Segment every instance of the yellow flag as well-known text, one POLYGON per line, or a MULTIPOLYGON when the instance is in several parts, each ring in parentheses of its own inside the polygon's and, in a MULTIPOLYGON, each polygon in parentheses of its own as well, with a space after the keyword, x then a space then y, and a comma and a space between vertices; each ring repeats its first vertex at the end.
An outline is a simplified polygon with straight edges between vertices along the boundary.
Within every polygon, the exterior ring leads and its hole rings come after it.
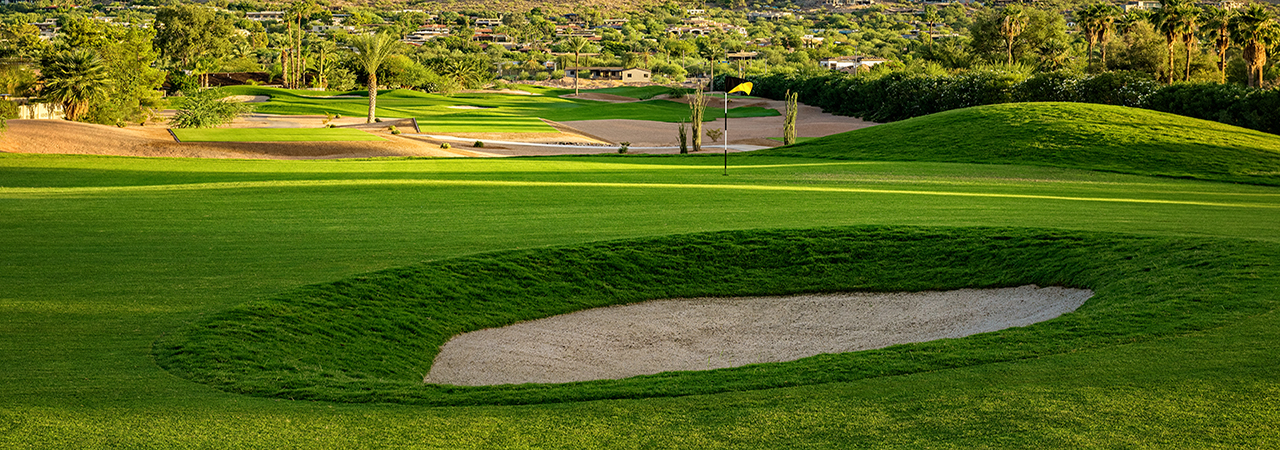
POLYGON ((738 85, 727 93, 742 92, 746 94, 750 95, 753 85, 751 82, 745 82, 738 85))

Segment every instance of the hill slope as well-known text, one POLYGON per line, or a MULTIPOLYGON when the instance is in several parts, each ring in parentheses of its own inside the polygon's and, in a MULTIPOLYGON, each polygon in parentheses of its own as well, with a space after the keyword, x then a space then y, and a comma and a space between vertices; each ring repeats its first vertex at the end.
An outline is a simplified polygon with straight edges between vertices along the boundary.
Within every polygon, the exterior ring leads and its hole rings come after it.
POLYGON ((1272 185, 1280 185, 1280 136, 1203 120, 1135 108, 1077 103, 1019 103, 983 106, 949 111, 822 138, 791 146, 756 152, 763 155, 788 155, 839 159, 953 162, 1034 165, 1272 185))

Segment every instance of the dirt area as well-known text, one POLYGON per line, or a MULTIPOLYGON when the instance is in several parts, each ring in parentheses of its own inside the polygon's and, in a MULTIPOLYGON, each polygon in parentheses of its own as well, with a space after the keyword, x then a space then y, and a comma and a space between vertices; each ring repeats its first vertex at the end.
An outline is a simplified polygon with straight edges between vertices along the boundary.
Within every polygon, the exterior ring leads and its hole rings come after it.
POLYGON ((908 343, 960 337, 1041 322, 1075 310, 1093 295, 1093 291, 1029 285, 1015 288, 904 293, 840 293, 780 297, 714 298, 661 300, 593 309, 455 336, 443 346, 424 382, 457 385, 482 385, 567 382, 620 378, 671 371, 706 370, 760 363, 789 361, 820 354, 851 352, 908 343))
POLYGON ((477 155, 465 150, 443 150, 438 148, 441 142, 377 133, 389 142, 291 142, 269 143, 219 143, 215 142, 185 143, 176 142, 164 127, 132 127, 124 128, 55 120, 9 120, 9 128, 0 139, 0 151, 18 153, 73 154, 125 156, 216 158, 276 159, 313 159, 394 156, 424 156, 447 157, 477 155))
MULTIPOLYGON (((678 124, 624 119, 573 121, 566 124, 584 133, 612 142, 631 142, 633 146, 670 146, 678 144, 678 124)), ((800 104, 797 114, 796 125, 797 137, 820 137, 873 126, 877 124, 850 117, 838 116, 822 112, 820 108, 800 104)), ((745 144, 765 146, 777 146, 782 144, 767 138, 781 137, 784 121, 784 116, 729 119, 729 144, 745 144)), ((785 102, 762 99, 731 99, 728 108, 755 106, 778 110, 785 114, 785 102)), ((725 121, 704 122, 704 129, 714 128, 723 129, 725 121)), ((708 108, 723 108, 723 100, 709 99, 708 108)), ((704 147, 715 148, 714 144, 704 135, 704 147)), ((686 97, 670 100, 687 104, 690 99, 686 97)))
POLYGON ((258 103, 267 102, 271 97, 264 95, 233 95, 225 98, 224 101, 230 102, 249 103, 258 103))

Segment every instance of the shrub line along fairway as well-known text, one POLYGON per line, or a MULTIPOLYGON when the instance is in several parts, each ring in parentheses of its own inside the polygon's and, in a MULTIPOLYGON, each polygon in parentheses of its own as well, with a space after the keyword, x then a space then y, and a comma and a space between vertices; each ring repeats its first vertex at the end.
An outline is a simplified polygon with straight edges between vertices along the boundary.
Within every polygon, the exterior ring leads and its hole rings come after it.
POLYGON ((319 142, 342 141, 386 141, 383 138, 358 129, 344 128, 214 128, 210 129, 174 129, 170 130, 183 142, 319 142))

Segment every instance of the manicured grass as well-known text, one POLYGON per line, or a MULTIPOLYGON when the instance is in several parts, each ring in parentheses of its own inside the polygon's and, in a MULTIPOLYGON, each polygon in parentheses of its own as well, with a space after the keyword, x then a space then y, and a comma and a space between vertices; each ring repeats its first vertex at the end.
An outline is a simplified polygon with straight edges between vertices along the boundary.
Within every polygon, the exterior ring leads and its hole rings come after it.
MULTIPOLYGON (((498 133, 556 133, 555 129, 540 120, 567 121, 605 119, 630 119, 675 122, 688 119, 688 105, 664 100, 654 100, 632 103, 609 103, 587 100, 561 98, 551 95, 458 94, 448 96, 401 90, 380 92, 378 99, 378 115, 385 117, 412 117, 418 119, 421 130, 425 133, 493 132, 498 133), (458 106, 480 107, 485 109, 457 109, 458 106)), ((307 91, 289 91, 265 88, 241 86, 227 89, 239 95, 270 95, 272 100, 258 105, 256 113, 297 115, 334 113, 346 116, 364 116, 367 112, 367 100, 360 98, 318 99, 306 96, 307 91)), ((729 117, 757 117, 778 115, 777 111, 758 107, 730 109, 729 117)), ((723 118, 724 112, 709 107, 705 116, 708 121, 723 118)), ((367 92, 357 91, 347 94, 362 96, 367 92)))
POLYGON ((331 141, 385 141, 385 139, 361 130, 346 128, 215 128, 211 129, 173 129, 174 134, 183 142, 308 142, 331 141))
MULTIPOLYGON (((1280 396, 1280 315, 1273 310, 1280 231, 1280 187, 1143 176, 1057 167, 732 155, 729 176, 721 176, 720 157, 585 157, 439 160, 247 161, 0 154, 0 398, 0 448, 852 448, 990 447, 1267 448, 1280 446, 1276 401, 1280 396), (420 406, 424 395, 386 395, 427 357, 415 352, 447 326, 476 326, 642 296, 700 291, 735 292, 796 291, 849 287, 910 288, 1015 284, 1026 280, 1097 288, 1098 297, 1062 320, 985 335, 769 366, 560 386, 438 390, 443 403, 539 403, 520 406, 420 406), (174 344, 211 345, 208 326, 273 305, 297 317, 296 326, 334 333, 335 339, 278 335, 288 327, 268 315, 254 351, 281 356, 286 349, 323 366, 281 376, 297 382, 266 393, 274 379, 256 378, 257 397, 222 391, 247 382, 235 372, 262 355, 224 352, 229 370, 207 384, 193 382, 196 354, 174 344), (470 307, 486 287, 509 290, 510 300, 491 291, 485 317, 405 316, 401 308, 371 309, 373 301, 404 308, 401 286, 469 300, 443 306, 470 307), (352 314, 308 307, 287 309, 280 303, 344 291, 353 294, 352 314), (350 381, 315 374, 353 374, 350 364, 362 366, 371 394, 349 394, 350 381), (429 319, 421 338, 407 338, 397 325, 429 319), (377 393, 391 404, 297 400, 322 395, 367 402, 377 393), (381 337, 398 337, 401 348, 373 349, 381 337), (329 313, 338 322, 370 329, 338 329, 319 319, 329 313), (569 298, 522 288, 549 284, 569 298), (395 274, 439 274, 428 282, 395 274), (515 305, 517 299, 549 299, 546 303, 515 305), (365 350, 354 356, 342 343, 365 350)), ((1140 150, 1098 144, 1093 152, 1140 150)), ((294 361, 266 361, 270 369, 294 361)), ((1212 136, 1209 128, 1186 131, 1212 136)))
POLYGON ((1204 120, 1141 109, 1079 103, 1011 103, 954 110, 830 136, 789 147, 767 150, 765 154, 860 160, 931 161, 1037 165, 1275 185, 1280 184, 1280 136, 1204 120))
POLYGON ((410 266, 301 289, 277 297, 240 306, 198 322, 161 341, 156 347, 158 364, 175 373, 232 392, 297 399, 361 402, 397 402, 432 405, 517 404, 703 394, 849 381, 1018 360, 1179 335, 1233 322, 1277 307, 1273 293, 1280 290, 1280 271, 1269 262, 1280 255, 1280 247, 1200 239, 1160 239, 1096 233, 1067 233, 1034 229, 951 229, 898 227, 716 233, 613 242, 586 246, 498 253, 410 266), (626 379, 552 385, 465 387, 422 384, 438 350, 452 335, 591 308, 655 299, 771 295, 851 291, 909 291, 1029 285, 1087 287, 1099 293, 1078 311, 1048 322, 964 338, 712 371, 670 373, 626 379))

